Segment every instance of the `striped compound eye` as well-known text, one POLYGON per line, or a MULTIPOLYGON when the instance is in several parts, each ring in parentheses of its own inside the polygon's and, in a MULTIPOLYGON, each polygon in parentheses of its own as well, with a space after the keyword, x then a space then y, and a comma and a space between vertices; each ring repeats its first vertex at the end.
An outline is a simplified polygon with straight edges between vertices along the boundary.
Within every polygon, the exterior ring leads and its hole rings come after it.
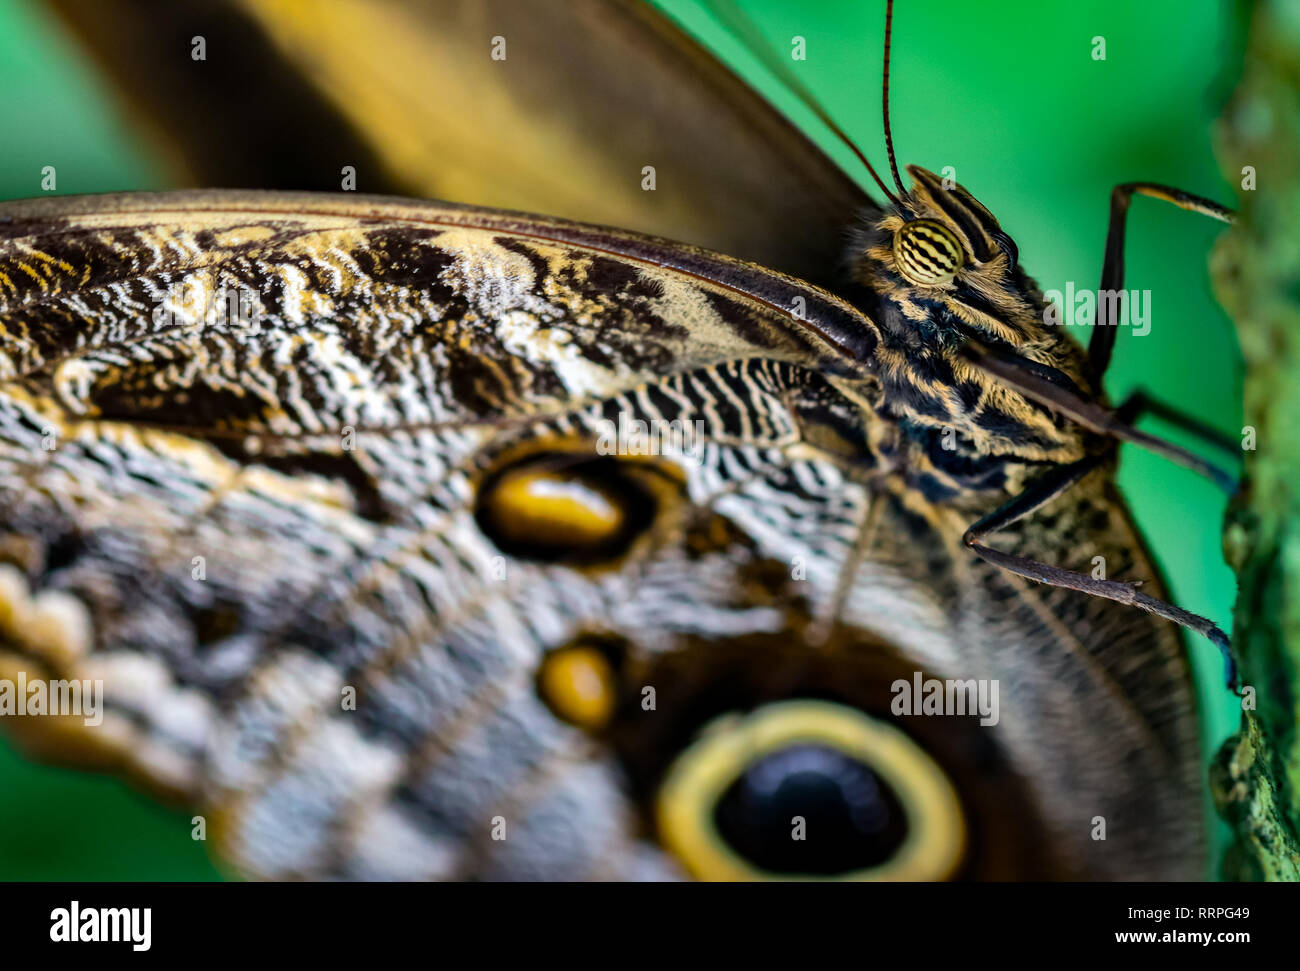
POLYGON ((906 223, 895 234, 893 248, 896 266, 899 272, 908 282, 918 286, 941 286, 951 282, 963 263, 964 256, 962 248, 955 235, 945 225, 933 220, 922 219, 906 223))

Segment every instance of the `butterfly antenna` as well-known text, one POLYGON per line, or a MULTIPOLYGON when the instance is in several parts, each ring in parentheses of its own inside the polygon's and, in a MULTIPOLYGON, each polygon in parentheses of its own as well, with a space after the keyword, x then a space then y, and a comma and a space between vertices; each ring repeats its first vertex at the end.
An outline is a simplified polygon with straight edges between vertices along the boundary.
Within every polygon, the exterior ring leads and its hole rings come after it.
MULTIPOLYGON (((775 52, 757 29, 754 23, 733 0, 715 0, 707 5, 716 20, 738 37, 767 70, 772 74, 793 94, 843 143, 847 146, 866 168, 885 196, 896 206, 902 203, 881 178, 865 154, 836 123, 794 72, 775 52)), ((895 166, 895 182, 899 182, 895 166)))
POLYGON ((894 182, 900 194, 905 194, 895 156, 890 119, 889 95, 891 42, 894 0, 887 0, 884 42, 882 94, 883 124, 887 153, 894 182))

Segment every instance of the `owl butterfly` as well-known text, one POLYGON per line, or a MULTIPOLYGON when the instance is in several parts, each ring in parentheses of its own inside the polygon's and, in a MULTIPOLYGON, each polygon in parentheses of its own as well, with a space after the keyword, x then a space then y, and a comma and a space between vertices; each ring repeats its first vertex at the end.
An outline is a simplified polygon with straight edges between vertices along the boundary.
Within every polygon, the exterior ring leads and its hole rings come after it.
MULTIPOLYGON (((1170 606, 1113 481, 1117 436, 1190 458, 1132 431, 1099 390, 1110 346, 1094 343, 1090 356, 1044 319, 1044 300, 993 215, 965 190, 915 166, 876 202, 762 99, 650 7, 614 2, 60 0, 55 4, 158 135, 188 183, 335 192, 200 191, 59 198, 0 205, 0 660, 4 677, 102 679, 107 700, 101 726, 73 717, 7 720, 33 752, 114 769, 205 814, 218 855, 244 875, 268 878, 605 879, 816 877, 943 879, 1198 877, 1204 864, 1196 706, 1174 619, 1223 640, 1210 623, 1170 606), (341 162, 372 187, 473 205, 337 192, 341 162)), ((1116 203, 1106 272, 1115 288, 1121 275, 1125 195, 1116 203)), ((1179 205, 1223 216, 1214 204, 1176 193, 1179 205)))

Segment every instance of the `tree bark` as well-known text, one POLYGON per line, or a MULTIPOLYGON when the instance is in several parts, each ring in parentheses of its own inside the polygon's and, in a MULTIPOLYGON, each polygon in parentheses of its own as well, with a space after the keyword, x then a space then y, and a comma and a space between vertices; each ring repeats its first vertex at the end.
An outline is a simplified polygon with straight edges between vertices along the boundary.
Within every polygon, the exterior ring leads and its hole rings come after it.
POLYGON ((1246 472, 1243 488, 1231 506, 1224 534, 1226 555, 1241 583, 1234 622, 1234 647, 1245 692, 1242 730, 1224 745, 1210 773, 1217 804, 1237 834, 1222 864, 1227 879, 1300 880, 1300 581, 1300 335, 1300 1, 1262 0, 1238 5, 1250 23, 1242 80, 1220 122, 1218 155, 1230 181, 1242 184, 1240 220, 1221 240, 1212 259, 1216 291, 1235 322, 1246 366, 1243 442, 1246 472))

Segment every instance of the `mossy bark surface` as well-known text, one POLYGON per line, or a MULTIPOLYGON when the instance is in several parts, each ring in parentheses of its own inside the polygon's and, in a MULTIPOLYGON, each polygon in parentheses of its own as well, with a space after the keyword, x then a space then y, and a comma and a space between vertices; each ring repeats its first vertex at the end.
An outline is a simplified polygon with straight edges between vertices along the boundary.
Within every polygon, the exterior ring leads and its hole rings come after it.
POLYGON ((1251 23, 1242 79, 1220 122, 1219 155, 1228 177, 1242 186, 1239 222, 1222 239, 1214 255, 1215 288, 1236 324, 1247 369, 1244 408, 1245 485, 1231 508, 1225 532, 1225 551, 1241 582, 1234 627, 1234 646, 1245 691, 1242 730, 1225 744, 1211 772, 1217 805, 1235 829, 1236 841, 1224 858, 1224 876, 1229 879, 1300 880, 1300 582, 1300 0, 1262 0, 1239 7, 1251 23))

